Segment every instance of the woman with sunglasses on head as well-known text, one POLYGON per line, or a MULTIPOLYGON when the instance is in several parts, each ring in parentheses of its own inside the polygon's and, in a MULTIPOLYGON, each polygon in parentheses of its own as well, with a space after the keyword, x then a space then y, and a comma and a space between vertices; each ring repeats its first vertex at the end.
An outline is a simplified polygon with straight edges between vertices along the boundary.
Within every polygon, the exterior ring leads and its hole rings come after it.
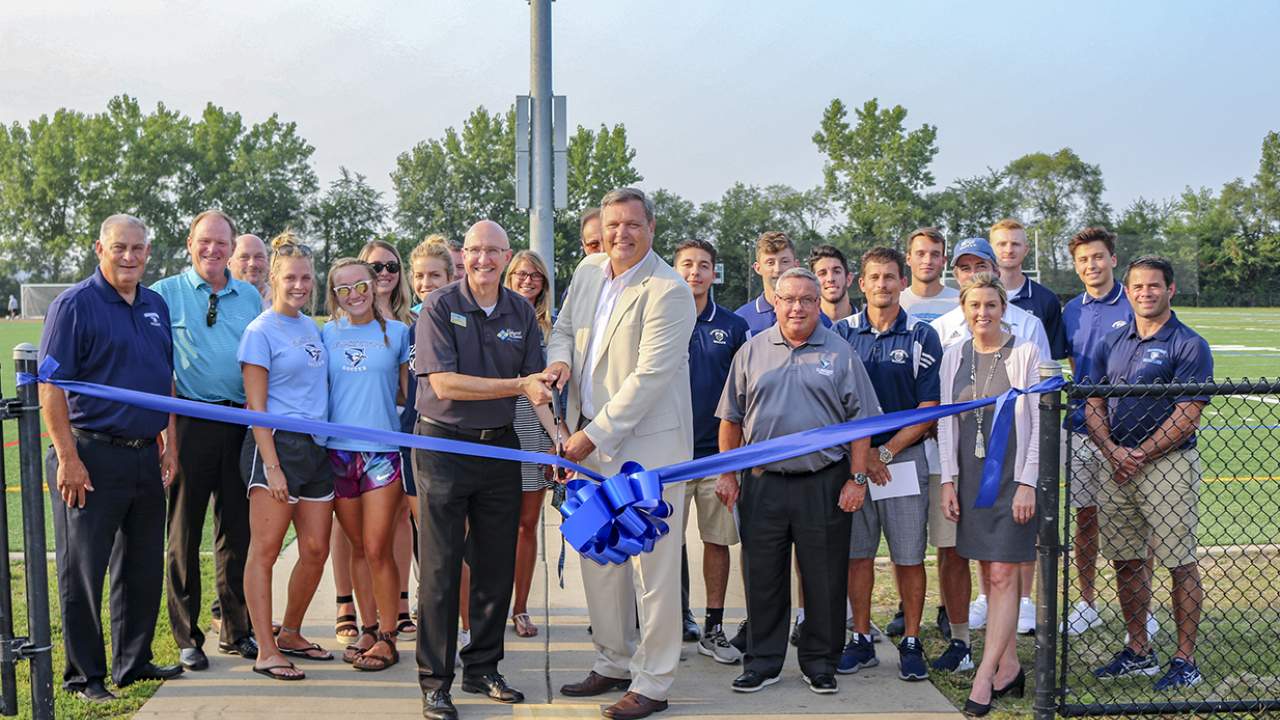
MULTIPOLYGON (((259 650, 253 671, 276 680, 301 680, 306 676, 284 657, 332 661, 333 655, 300 635, 304 615, 322 575, 329 544, 334 486, 326 451, 313 435, 254 426, 245 440, 240 467, 248 488, 251 534, 244 581, 246 601, 259 650), (299 556, 290 577, 287 604, 278 637, 272 631, 272 573, 290 522, 296 531, 299 556)), ((246 327, 238 349, 248 409, 318 421, 328 419, 328 381, 327 354, 315 322, 303 312, 313 297, 314 271, 310 250, 288 230, 272 240, 273 255, 269 272, 273 304, 246 327)))
MULTIPOLYGON (((552 484, 551 467, 533 463, 521 463, 522 495, 517 544, 511 619, 516 633, 519 637, 535 637, 539 629, 531 620, 526 608, 535 565, 538 542, 538 526, 547 490, 552 484)), ((545 338, 550 337, 552 322, 549 287, 547 280, 548 270, 541 257, 531 250, 516 252, 508 266, 505 284, 532 304, 544 339, 543 350, 545 354, 545 338)), ((545 425, 526 397, 516 397, 514 425, 522 451, 546 452, 551 449, 555 428, 549 423, 545 425)))
MULTIPOLYGON (((335 476, 335 512, 352 550, 351 572, 356 596, 365 625, 355 643, 348 646, 343 658, 359 670, 378 671, 396 664, 400 656, 395 646, 400 579, 392 548, 396 517, 403 509, 401 457, 398 446, 332 436, 327 442, 329 460, 335 476)), ((397 398, 403 398, 407 386, 409 351, 409 329, 405 323, 384 318, 375 300, 373 269, 366 262, 344 257, 333 264, 328 275, 327 308, 331 318, 321 332, 329 358, 330 422, 389 431, 398 430, 397 398)))

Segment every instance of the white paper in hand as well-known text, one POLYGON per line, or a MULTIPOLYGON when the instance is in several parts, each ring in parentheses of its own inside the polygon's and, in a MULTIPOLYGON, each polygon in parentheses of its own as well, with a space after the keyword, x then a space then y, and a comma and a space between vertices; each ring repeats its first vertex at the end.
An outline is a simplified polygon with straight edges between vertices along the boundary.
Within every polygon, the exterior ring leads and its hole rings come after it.
POLYGON ((920 494, 920 486, 915 461, 907 461, 888 465, 891 480, 884 486, 878 485, 873 482, 868 483, 870 497, 873 502, 895 497, 915 496, 920 494))

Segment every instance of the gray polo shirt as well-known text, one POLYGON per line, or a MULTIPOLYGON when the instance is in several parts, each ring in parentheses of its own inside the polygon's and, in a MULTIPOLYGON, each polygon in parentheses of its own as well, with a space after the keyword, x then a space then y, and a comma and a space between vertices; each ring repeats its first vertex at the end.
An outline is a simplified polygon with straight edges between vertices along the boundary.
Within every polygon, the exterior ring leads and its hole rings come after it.
MULTIPOLYGON (((433 291, 425 300, 414 328, 415 344, 413 371, 419 378, 435 372, 452 372, 488 378, 513 378, 541 372, 545 367, 541 333, 532 305, 521 296, 504 287, 500 288, 498 302, 489 315, 477 305, 465 278, 433 291)), ((515 397, 489 400, 457 401, 439 399, 428 381, 418 381, 415 407, 422 416, 438 422, 474 430, 505 427, 514 423, 515 397)))
MULTIPOLYGON (((747 341, 735 355, 717 412, 719 418, 743 425, 744 444, 755 443, 794 433, 881 414, 875 391, 862 363, 851 346, 830 330, 819 325, 806 342, 797 348, 790 347, 776 324, 747 341)), ((792 473, 815 471, 848 456, 848 443, 763 466, 767 471, 792 473)))

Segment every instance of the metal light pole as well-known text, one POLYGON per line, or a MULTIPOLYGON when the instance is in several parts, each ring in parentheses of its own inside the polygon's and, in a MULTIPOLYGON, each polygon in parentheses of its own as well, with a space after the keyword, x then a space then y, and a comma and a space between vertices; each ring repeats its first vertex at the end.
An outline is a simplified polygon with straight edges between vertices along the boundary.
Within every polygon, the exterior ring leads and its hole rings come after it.
POLYGON ((551 0, 530 0, 531 38, 530 88, 531 92, 530 112, 531 120, 531 199, 529 217, 530 248, 548 264, 551 277, 547 278, 551 298, 555 298, 554 280, 555 274, 554 221, 552 165, 553 161, 552 126, 551 0))

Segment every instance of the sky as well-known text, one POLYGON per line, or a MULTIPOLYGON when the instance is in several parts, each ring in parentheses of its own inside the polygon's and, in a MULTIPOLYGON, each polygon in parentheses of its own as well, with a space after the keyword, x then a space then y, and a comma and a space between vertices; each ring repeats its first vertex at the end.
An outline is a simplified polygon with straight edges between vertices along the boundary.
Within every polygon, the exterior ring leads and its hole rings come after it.
MULTIPOLYGON (((1119 211, 1137 198, 1170 199, 1187 187, 1212 187, 1256 172, 1263 135, 1280 127, 1280 62, 1274 47, 1280 2, 825 2, 740 0, 556 0, 553 6, 553 91, 567 96, 570 126, 625 123, 645 189, 664 187, 698 203, 717 199, 732 183, 787 184, 802 190, 821 184, 823 159, 811 140, 825 107, 837 97, 851 109, 871 98, 908 109, 907 126, 936 125, 939 151, 932 166, 937 187, 999 167, 1026 153, 1069 148, 1104 171, 1107 201, 1119 211)), ((423 0, 412 2, 301 0, 114 0, 109 3, 11 0, 0 4, 0 123, 24 122, 62 107, 98 113, 112 96, 125 93, 152 110, 158 101, 196 118, 208 101, 239 112, 251 123, 277 112, 316 147, 313 163, 323 184, 333 179, 341 165, 363 174, 393 202, 389 177, 398 154, 461 123, 474 108, 504 109, 529 88, 529 8, 524 0, 423 0)))

